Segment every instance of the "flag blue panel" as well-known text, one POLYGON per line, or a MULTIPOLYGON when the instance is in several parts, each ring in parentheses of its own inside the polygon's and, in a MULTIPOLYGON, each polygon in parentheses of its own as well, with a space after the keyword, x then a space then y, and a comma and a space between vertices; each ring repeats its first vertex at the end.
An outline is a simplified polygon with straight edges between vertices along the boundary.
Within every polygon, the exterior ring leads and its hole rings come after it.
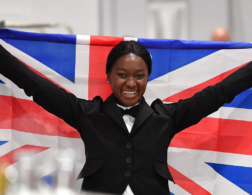
POLYGON ((8 142, 9 141, 0 141, 0 146, 8 142))
POLYGON ((26 53, 37 60, 46 65, 68 79, 73 82, 75 81, 75 65, 76 43, 76 35, 48 34, 37 33, 16 31, 17 30, 1 29, 0 32, 0 37, 6 42, 10 44, 20 50, 26 53))
POLYGON ((177 69, 197 60, 206 56, 218 50, 214 49, 208 49, 196 50, 192 48, 187 48, 189 49, 185 50, 182 48, 177 47, 173 47, 172 44, 175 40, 155 40, 139 39, 139 42, 145 46, 148 47, 148 51, 151 53, 152 57, 153 66, 152 69, 152 73, 149 77, 149 81, 150 81, 166 74, 177 69))
POLYGON ((226 49, 241 49, 252 48, 252 43, 242 42, 228 42, 204 41, 186 40, 166 39, 143 39, 139 38, 138 41, 145 46, 149 48, 154 48, 173 49, 185 49, 183 50, 192 49, 198 49, 196 50, 205 49, 211 49, 215 50, 226 49))
POLYGON ((4 41, 8 43, 27 54, 49 67, 66 78, 73 82, 75 82, 75 63, 76 45, 74 44, 59 43, 49 42, 37 41, 23 40, 7 39, 3 39, 4 41))
POLYGON ((212 163, 205 163, 208 164, 210 166, 218 173, 245 191, 250 194, 252 194, 252 168, 250 167, 246 167, 229 165, 212 163))
POLYGON ((48 42, 63 43, 76 44, 76 35, 72 35, 54 34, 37 33, 29 32, 24 32, 15 30, 5 29, 0 29, 0 38, 5 39, 23 40, 38 41, 48 42))
POLYGON ((227 49, 252 48, 252 43, 228 42, 223 42, 201 41, 191 41, 160 39, 161 40, 155 39, 138 39, 138 43, 139 42, 146 47, 147 47, 152 56, 153 62, 152 74, 150 75, 149 80, 150 81, 161 76, 177 69, 213 53, 221 49, 227 49))
POLYGON ((250 90, 247 90, 236 96, 232 102, 228 104, 225 104, 222 106, 227 107, 242 108, 247 109, 252 109, 252 89, 248 89, 250 90))

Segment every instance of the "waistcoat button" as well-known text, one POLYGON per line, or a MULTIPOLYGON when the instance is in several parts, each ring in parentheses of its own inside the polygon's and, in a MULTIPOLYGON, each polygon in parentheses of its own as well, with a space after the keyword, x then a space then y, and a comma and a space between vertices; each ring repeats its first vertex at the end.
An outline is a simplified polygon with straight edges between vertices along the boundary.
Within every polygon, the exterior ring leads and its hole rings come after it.
POLYGON ((130 177, 131 173, 130 171, 126 171, 125 173, 125 177, 130 177))
POLYGON ((133 146, 132 145, 129 141, 126 145, 126 148, 129 149, 133 146))
POLYGON ((127 157, 126 159, 126 163, 131 163, 132 162, 132 158, 131 157, 127 157))

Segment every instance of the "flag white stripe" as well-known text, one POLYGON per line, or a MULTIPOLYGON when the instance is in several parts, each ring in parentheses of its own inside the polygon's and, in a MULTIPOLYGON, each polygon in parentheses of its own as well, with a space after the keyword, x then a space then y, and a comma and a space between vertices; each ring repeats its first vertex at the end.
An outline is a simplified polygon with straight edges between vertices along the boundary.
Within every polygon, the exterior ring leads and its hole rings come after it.
POLYGON ((90 36, 82 36, 78 35, 76 39, 77 39, 76 52, 75 74, 75 83, 74 88, 77 90, 74 90, 74 94, 79 98, 86 99, 88 99, 88 91, 89 63, 90 42, 90 36), (86 43, 84 44, 79 44, 81 43, 86 43))

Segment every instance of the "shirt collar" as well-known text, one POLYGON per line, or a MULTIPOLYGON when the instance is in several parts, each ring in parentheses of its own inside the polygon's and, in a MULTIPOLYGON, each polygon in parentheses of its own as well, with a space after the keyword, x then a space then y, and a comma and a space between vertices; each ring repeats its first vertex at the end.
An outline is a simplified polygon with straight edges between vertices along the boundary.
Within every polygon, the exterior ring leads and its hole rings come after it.
POLYGON ((127 106, 123 106, 119 104, 116 105, 124 110, 129 109, 140 104, 140 101, 135 104, 136 105, 125 107, 127 106))

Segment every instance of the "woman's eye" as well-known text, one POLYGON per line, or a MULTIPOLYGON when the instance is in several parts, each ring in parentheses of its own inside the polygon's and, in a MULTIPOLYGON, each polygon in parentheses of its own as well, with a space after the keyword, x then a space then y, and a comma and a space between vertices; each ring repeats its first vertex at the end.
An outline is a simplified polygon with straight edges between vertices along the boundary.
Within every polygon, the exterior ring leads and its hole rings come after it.
POLYGON ((136 75, 136 79, 137 77, 139 79, 144 77, 144 75, 136 75))
POLYGON ((121 73, 117 74, 121 77, 125 77, 127 75, 122 73, 121 73))

